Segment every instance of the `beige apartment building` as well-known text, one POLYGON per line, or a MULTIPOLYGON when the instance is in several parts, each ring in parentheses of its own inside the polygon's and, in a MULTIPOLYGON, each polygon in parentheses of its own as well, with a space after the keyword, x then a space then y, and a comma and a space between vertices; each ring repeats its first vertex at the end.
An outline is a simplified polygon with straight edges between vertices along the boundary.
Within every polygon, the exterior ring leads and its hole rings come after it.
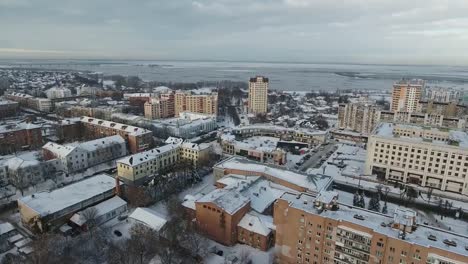
POLYGON ((211 146, 207 144, 198 144, 185 142, 181 139, 177 138, 170 138, 165 142, 169 144, 143 152, 128 156, 117 161, 117 173, 118 177, 127 183, 138 185, 142 183, 159 173, 160 171, 175 165, 178 161, 182 159, 190 161, 193 166, 197 166, 202 162, 208 160, 211 146))
POLYGON ((373 135, 369 136, 367 147, 367 158, 364 172, 366 175, 375 174, 383 180, 417 184, 424 187, 429 187, 451 192, 468 195, 468 133, 461 131, 417 126, 386 123, 381 123, 375 130, 373 135))
POLYGON ((468 243, 468 236, 451 232, 416 223, 416 213, 408 209, 396 209, 393 217, 360 208, 340 204, 332 210, 326 210, 322 205, 317 206, 316 198, 310 195, 285 193, 275 202, 273 219, 276 230, 276 243, 278 263, 287 264, 309 263, 314 264, 346 264, 350 263, 359 264, 376 263, 395 264, 457 264, 468 263, 468 251, 464 248, 468 243))
POLYGON ((144 114, 146 118, 151 119, 157 119, 173 117, 174 115, 174 101, 172 101, 164 99, 151 99, 150 101, 145 103, 144 106, 144 114))
POLYGON ((178 116, 182 112, 190 112, 207 114, 212 115, 217 115, 218 109, 218 93, 214 92, 207 94, 197 94, 192 91, 177 91, 175 94, 175 115, 178 116))
POLYGON ((421 99, 422 93, 424 89, 425 85, 424 80, 416 79, 411 80, 402 80, 398 82, 394 83, 392 93, 392 99, 390 109, 393 111, 397 111, 416 112, 418 105, 418 103, 421 99))
POLYGON ((261 76, 257 76, 253 78, 250 78, 249 85, 249 98, 248 103, 249 113, 258 114, 266 114, 268 106, 268 93, 269 79, 265 77, 261 76))
POLYGON ((379 112, 375 104, 368 102, 359 102, 355 103, 341 104, 340 103, 338 111, 338 129, 346 129, 365 134, 370 134, 373 130, 378 122, 379 112))

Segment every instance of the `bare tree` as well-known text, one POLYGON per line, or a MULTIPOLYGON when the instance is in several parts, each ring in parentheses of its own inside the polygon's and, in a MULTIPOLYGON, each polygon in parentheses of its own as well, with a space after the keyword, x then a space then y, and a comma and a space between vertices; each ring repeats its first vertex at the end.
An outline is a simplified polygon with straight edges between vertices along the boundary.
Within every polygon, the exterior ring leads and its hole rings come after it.
POLYGON ((148 195, 143 187, 129 186, 126 189, 125 195, 131 205, 136 207, 147 206, 151 201, 151 197, 148 195))
POLYGON ((96 222, 98 214, 98 210, 94 207, 90 207, 82 211, 82 215, 85 221, 85 223, 91 237, 92 237, 94 229, 95 228, 97 223, 96 222))

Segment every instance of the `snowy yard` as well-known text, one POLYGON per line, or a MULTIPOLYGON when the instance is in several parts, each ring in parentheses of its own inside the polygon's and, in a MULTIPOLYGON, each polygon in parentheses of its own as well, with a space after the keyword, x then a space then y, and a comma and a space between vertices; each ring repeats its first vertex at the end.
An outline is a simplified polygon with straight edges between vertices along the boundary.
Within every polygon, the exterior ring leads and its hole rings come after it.
POLYGON ((274 253, 275 248, 271 248, 269 251, 265 252, 259 250, 246 245, 238 244, 232 247, 227 247, 213 241, 210 241, 210 245, 209 248, 223 251, 223 256, 215 255, 217 254, 212 253, 205 259, 204 264, 226 264, 226 258, 231 256, 235 256, 240 259, 242 255, 243 256, 247 257, 251 260, 253 264, 268 264, 273 263, 274 253))

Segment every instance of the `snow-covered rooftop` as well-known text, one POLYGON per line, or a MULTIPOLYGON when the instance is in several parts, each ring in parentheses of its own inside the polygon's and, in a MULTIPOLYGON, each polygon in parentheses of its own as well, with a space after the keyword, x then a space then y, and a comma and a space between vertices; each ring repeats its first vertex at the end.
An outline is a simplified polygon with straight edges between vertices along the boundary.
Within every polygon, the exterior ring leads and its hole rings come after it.
POLYGON ((129 215, 129 218, 134 220, 140 223, 145 225, 150 228, 154 229, 156 231, 160 231, 164 226, 167 222, 167 220, 163 217, 153 210, 146 208, 139 207, 135 209, 133 213, 129 215))
POLYGON ((464 148, 468 148, 468 133, 452 129, 442 129, 434 127, 426 127, 414 125, 407 124, 403 124, 381 123, 375 128, 374 135, 382 137, 393 138, 404 141, 417 142, 421 143, 426 142, 433 144, 456 146, 464 148), (405 135, 400 132, 412 132, 412 136, 405 135), (435 134, 436 135, 437 140, 433 139, 435 134))
POLYGON ((246 197, 240 194, 237 189, 230 189, 225 188, 221 189, 216 189, 204 196, 197 200, 196 202, 205 203, 213 203, 224 210, 227 213, 231 215, 235 214, 239 210, 249 203, 250 200, 246 197))
POLYGON ((1 223, 0 226, 0 236, 9 232, 15 229, 15 228, 11 223, 7 222, 3 223, 1 223))
POLYGON ((138 127, 123 124, 109 121, 95 118, 91 117, 84 116, 80 118, 81 122, 100 126, 104 127, 118 130, 127 132, 128 134, 136 136, 151 133, 151 131, 138 127))
MULTIPOLYGON (((97 211, 96 218, 111 212, 121 207, 126 206, 127 202, 126 202, 118 196, 115 196, 111 198, 94 206, 93 206, 97 211)), ((81 211, 76 213, 70 218, 70 222, 71 221, 80 226, 81 226, 86 223, 86 219, 84 215, 83 211, 81 211)))
POLYGON ((274 131, 283 132, 298 133, 302 133, 311 136, 319 136, 326 135, 328 131, 314 131, 302 128, 290 128, 279 126, 275 126, 268 124, 254 124, 256 125, 252 125, 237 127, 233 130, 240 130, 238 131, 247 130, 261 130, 274 131))
POLYGON ((259 234, 264 236, 268 236, 271 232, 271 230, 268 226, 268 223, 265 223, 262 218, 256 215, 249 213, 247 213, 241 220, 238 225, 238 226, 243 228, 251 232, 259 234))
POLYGON ((156 159, 159 156, 169 151, 173 150, 177 148, 181 145, 181 141, 176 142, 174 141, 173 143, 167 144, 163 146, 138 153, 125 157, 116 162, 121 163, 130 166, 136 166, 143 163, 156 159))
POLYGON ((36 124, 30 123, 20 122, 22 123, 11 123, 0 125, 0 133, 4 133, 22 130, 27 130, 41 128, 41 126, 36 124))
POLYGON ((106 137, 93 140, 80 143, 78 146, 79 147, 85 150, 90 151, 95 151, 96 149, 105 147, 116 144, 121 144, 125 143, 125 140, 119 135, 115 135, 107 137, 106 137))
POLYGON ((332 184, 332 177, 321 175, 309 175, 296 171, 291 171, 286 168, 260 163, 244 158, 236 156, 223 161, 215 165, 216 168, 222 169, 239 170, 244 171, 247 175, 253 173, 259 173, 268 178, 272 178, 284 181, 306 189, 307 191, 319 193, 322 189, 326 189, 332 184))
POLYGON ((114 178, 106 174, 100 174, 76 183, 65 186, 65 187, 48 192, 42 192, 27 196, 19 199, 18 202, 24 204, 39 214, 43 217, 60 211, 64 209, 75 205, 99 195, 112 190, 115 186, 116 182, 114 178))

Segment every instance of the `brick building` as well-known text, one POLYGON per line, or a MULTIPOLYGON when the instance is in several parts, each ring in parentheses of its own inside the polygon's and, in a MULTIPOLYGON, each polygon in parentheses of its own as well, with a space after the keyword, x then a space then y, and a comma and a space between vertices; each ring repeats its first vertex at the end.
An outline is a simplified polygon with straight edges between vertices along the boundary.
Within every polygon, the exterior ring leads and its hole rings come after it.
POLYGON ((19 103, 17 102, 12 101, 8 100, 0 100, 0 119, 8 117, 11 117, 16 116, 19 110, 19 103))
POLYGON ((43 144, 42 133, 41 126, 31 123, 12 123, 8 124, 0 125, 0 154, 7 154, 22 150, 35 149, 41 147, 43 144))
POLYGON ((275 244, 278 251, 278 261, 285 264, 308 263, 334 263, 338 264, 355 263, 361 264, 372 263, 410 263, 417 264, 436 263, 457 264, 468 263, 468 252, 466 248, 468 241, 468 236, 431 227, 417 224, 415 219, 416 213, 408 209, 396 209, 393 216, 394 217, 346 205, 341 205, 335 210, 326 210, 315 206, 315 197, 305 194, 301 195, 286 193, 275 204, 273 220, 276 227, 276 237, 275 244))
POLYGON ((129 151, 132 153, 136 153, 147 150, 151 147, 153 139, 152 138, 152 132, 148 130, 142 128, 118 123, 84 116, 80 118, 80 129, 82 129, 81 133, 85 139, 94 139, 109 136, 115 135, 119 135, 123 137, 126 141, 128 145, 129 151))
POLYGON ((236 190, 224 189, 217 189, 196 201, 196 219, 198 226, 202 232, 212 239, 225 245, 231 246, 236 244, 238 239, 237 230, 237 226, 246 213, 250 211, 250 200, 246 197, 239 194, 236 190))

